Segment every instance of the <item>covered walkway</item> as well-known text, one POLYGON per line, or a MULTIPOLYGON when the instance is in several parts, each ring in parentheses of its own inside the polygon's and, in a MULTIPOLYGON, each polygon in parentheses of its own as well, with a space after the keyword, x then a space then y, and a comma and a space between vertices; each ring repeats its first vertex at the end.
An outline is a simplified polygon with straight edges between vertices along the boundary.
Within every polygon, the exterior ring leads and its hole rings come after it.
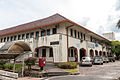
POLYGON ((24 66, 24 57, 25 59, 24 53, 25 55, 28 54, 28 55, 32 54, 31 48, 30 48, 28 44, 22 41, 17 41, 19 42, 8 42, 3 45, 0 49, 0 59, 14 59, 14 65, 13 72, 15 72, 15 66, 16 60, 20 58, 21 56, 22 58, 23 65, 22 70, 22 74, 23 76, 24 66))

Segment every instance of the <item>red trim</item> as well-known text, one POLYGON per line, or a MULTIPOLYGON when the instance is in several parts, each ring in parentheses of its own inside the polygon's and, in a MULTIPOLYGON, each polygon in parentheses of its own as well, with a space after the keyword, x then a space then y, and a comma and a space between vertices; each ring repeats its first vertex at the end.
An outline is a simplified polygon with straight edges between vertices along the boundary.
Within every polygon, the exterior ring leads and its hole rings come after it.
POLYGON ((94 52, 93 49, 90 49, 90 53, 92 50, 92 56, 94 56, 94 52))
MULTIPOLYGON (((78 52, 76 47, 72 46, 73 47, 69 47, 68 52, 70 48, 76 49, 75 50, 77 57, 77 63, 78 61, 78 52)), ((69 53, 68 55, 68 60, 69 58, 69 53)))
POLYGON ((95 49, 95 55, 97 56, 99 56, 98 53, 97 49, 96 51, 95 49), (97 52, 97 55, 96 54, 97 52))
POLYGON ((87 56, 86 51, 84 48, 79 49, 82 50, 83 50, 85 54, 83 55, 87 56))

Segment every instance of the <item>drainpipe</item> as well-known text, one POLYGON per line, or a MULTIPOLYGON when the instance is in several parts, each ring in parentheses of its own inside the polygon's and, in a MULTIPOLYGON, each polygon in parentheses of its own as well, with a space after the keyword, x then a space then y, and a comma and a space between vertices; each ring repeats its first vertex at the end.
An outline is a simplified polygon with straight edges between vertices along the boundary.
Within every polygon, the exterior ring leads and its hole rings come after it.
POLYGON ((66 30, 67 34, 67 63, 69 60, 69 43, 68 32, 68 28, 72 27, 73 26, 75 25, 69 25, 71 26, 67 26, 66 30))

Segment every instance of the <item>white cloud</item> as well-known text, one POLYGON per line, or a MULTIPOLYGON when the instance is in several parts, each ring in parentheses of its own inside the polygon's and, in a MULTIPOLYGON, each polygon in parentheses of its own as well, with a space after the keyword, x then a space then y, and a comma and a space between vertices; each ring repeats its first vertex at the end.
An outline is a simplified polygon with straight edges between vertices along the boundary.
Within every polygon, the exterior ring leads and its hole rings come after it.
MULTIPOLYGON (((118 0, 0 0, 0 29, 2 29, 20 24, 21 24, 38 19, 40 19, 51 15, 57 13, 59 13, 64 16, 70 19, 75 22, 80 23, 78 24, 82 25, 87 28, 99 34, 101 34, 105 32, 112 32, 112 31, 116 33, 116 36, 120 30, 119 30, 115 27, 118 20, 119 18, 120 20, 120 7, 119 5, 120 1, 118 0)), ((120 40, 119 36, 117 36, 115 37, 120 40)))

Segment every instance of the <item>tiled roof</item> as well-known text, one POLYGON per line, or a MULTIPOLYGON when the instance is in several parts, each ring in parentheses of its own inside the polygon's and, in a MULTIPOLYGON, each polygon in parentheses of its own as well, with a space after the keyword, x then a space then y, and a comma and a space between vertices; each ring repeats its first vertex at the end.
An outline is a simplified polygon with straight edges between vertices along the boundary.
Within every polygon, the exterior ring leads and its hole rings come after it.
POLYGON ((98 36, 103 39, 109 41, 109 40, 93 32, 78 24, 64 17, 59 14, 55 14, 51 16, 46 18, 31 22, 24 24, 9 28, 2 30, 0 30, 0 36, 1 36, 14 33, 25 31, 35 29, 40 28, 51 25, 64 22, 68 22, 66 21, 73 23, 73 24, 78 26, 86 30, 91 33, 93 33, 93 34, 98 36))
POLYGON ((49 25, 50 24, 56 23, 59 22, 66 21, 67 19, 60 15, 58 14, 54 14, 56 15, 53 15, 49 17, 35 21, 28 23, 20 25, 13 27, 2 30, 0 30, 0 36, 13 33, 18 32, 24 31, 32 29, 38 28, 49 25))

